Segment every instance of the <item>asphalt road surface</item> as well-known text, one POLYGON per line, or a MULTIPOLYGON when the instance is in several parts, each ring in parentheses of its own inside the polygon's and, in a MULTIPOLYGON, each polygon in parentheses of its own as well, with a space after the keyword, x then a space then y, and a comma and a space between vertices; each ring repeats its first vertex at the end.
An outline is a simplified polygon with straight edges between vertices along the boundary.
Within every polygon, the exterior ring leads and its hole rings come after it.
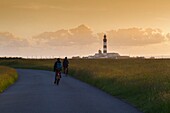
POLYGON ((18 81, 1 94, 0 95, 0 113, 142 113, 130 105, 103 92, 98 89, 80 81, 70 77, 62 77, 59 86, 53 84, 54 78, 54 74, 53 72, 37 70, 18 69, 19 77, 18 81))

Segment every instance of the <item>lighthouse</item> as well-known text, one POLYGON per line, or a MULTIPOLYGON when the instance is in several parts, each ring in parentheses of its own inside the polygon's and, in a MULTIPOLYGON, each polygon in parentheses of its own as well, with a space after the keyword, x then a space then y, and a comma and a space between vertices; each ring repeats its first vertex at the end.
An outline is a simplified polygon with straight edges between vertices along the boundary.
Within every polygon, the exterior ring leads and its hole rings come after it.
POLYGON ((131 58, 128 56, 120 56, 119 53, 113 53, 115 52, 109 53, 107 51, 107 41, 106 34, 104 34, 103 43, 103 52, 102 54, 102 50, 99 50, 97 54, 96 52, 94 56, 90 56, 86 57, 88 58, 92 59, 90 58, 94 59, 97 58, 95 59, 102 58, 109 58, 113 59, 124 58, 122 59, 131 58))
POLYGON ((106 34, 104 35, 103 44, 103 54, 106 55, 107 55, 107 43, 106 34))

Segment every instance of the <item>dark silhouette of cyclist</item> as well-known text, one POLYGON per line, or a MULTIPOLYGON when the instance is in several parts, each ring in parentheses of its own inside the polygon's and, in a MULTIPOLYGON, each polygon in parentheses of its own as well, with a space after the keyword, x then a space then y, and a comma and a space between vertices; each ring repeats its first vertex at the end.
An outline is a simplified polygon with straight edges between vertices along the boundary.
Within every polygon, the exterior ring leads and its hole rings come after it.
POLYGON ((58 58, 54 65, 55 79, 54 84, 58 83, 56 84, 59 85, 59 83, 61 76, 62 65, 60 59, 61 58, 58 58))
POLYGON ((68 72, 68 68, 69 62, 66 56, 64 60, 63 61, 63 65, 64 73, 67 77, 68 72))

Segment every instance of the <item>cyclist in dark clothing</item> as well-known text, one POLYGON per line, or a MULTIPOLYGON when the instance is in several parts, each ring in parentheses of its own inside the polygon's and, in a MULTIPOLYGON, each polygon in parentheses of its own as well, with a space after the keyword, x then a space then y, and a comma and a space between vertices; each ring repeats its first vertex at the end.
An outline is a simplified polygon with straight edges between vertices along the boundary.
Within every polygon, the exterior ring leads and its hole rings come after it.
POLYGON ((64 75, 65 73, 66 77, 68 73, 68 68, 69 62, 67 58, 66 56, 63 62, 64 75))
POLYGON ((58 58, 54 65, 55 79, 54 83, 55 85, 57 81, 57 85, 59 85, 59 83, 61 76, 62 65, 60 59, 61 58, 58 58))

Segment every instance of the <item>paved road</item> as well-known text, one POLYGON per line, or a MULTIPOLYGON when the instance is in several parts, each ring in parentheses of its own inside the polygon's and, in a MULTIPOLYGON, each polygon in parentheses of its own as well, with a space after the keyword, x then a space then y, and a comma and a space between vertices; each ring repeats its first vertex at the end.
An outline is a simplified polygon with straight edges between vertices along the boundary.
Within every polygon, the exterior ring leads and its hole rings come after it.
POLYGON ((54 76, 54 72, 35 70, 30 70, 18 69, 19 77, 18 81, 12 86, 5 91, 4 93, 0 94, 0 113, 141 113, 136 109, 128 104, 121 101, 91 86, 74 79, 70 77, 62 77, 62 79, 59 86, 53 84, 54 76))

